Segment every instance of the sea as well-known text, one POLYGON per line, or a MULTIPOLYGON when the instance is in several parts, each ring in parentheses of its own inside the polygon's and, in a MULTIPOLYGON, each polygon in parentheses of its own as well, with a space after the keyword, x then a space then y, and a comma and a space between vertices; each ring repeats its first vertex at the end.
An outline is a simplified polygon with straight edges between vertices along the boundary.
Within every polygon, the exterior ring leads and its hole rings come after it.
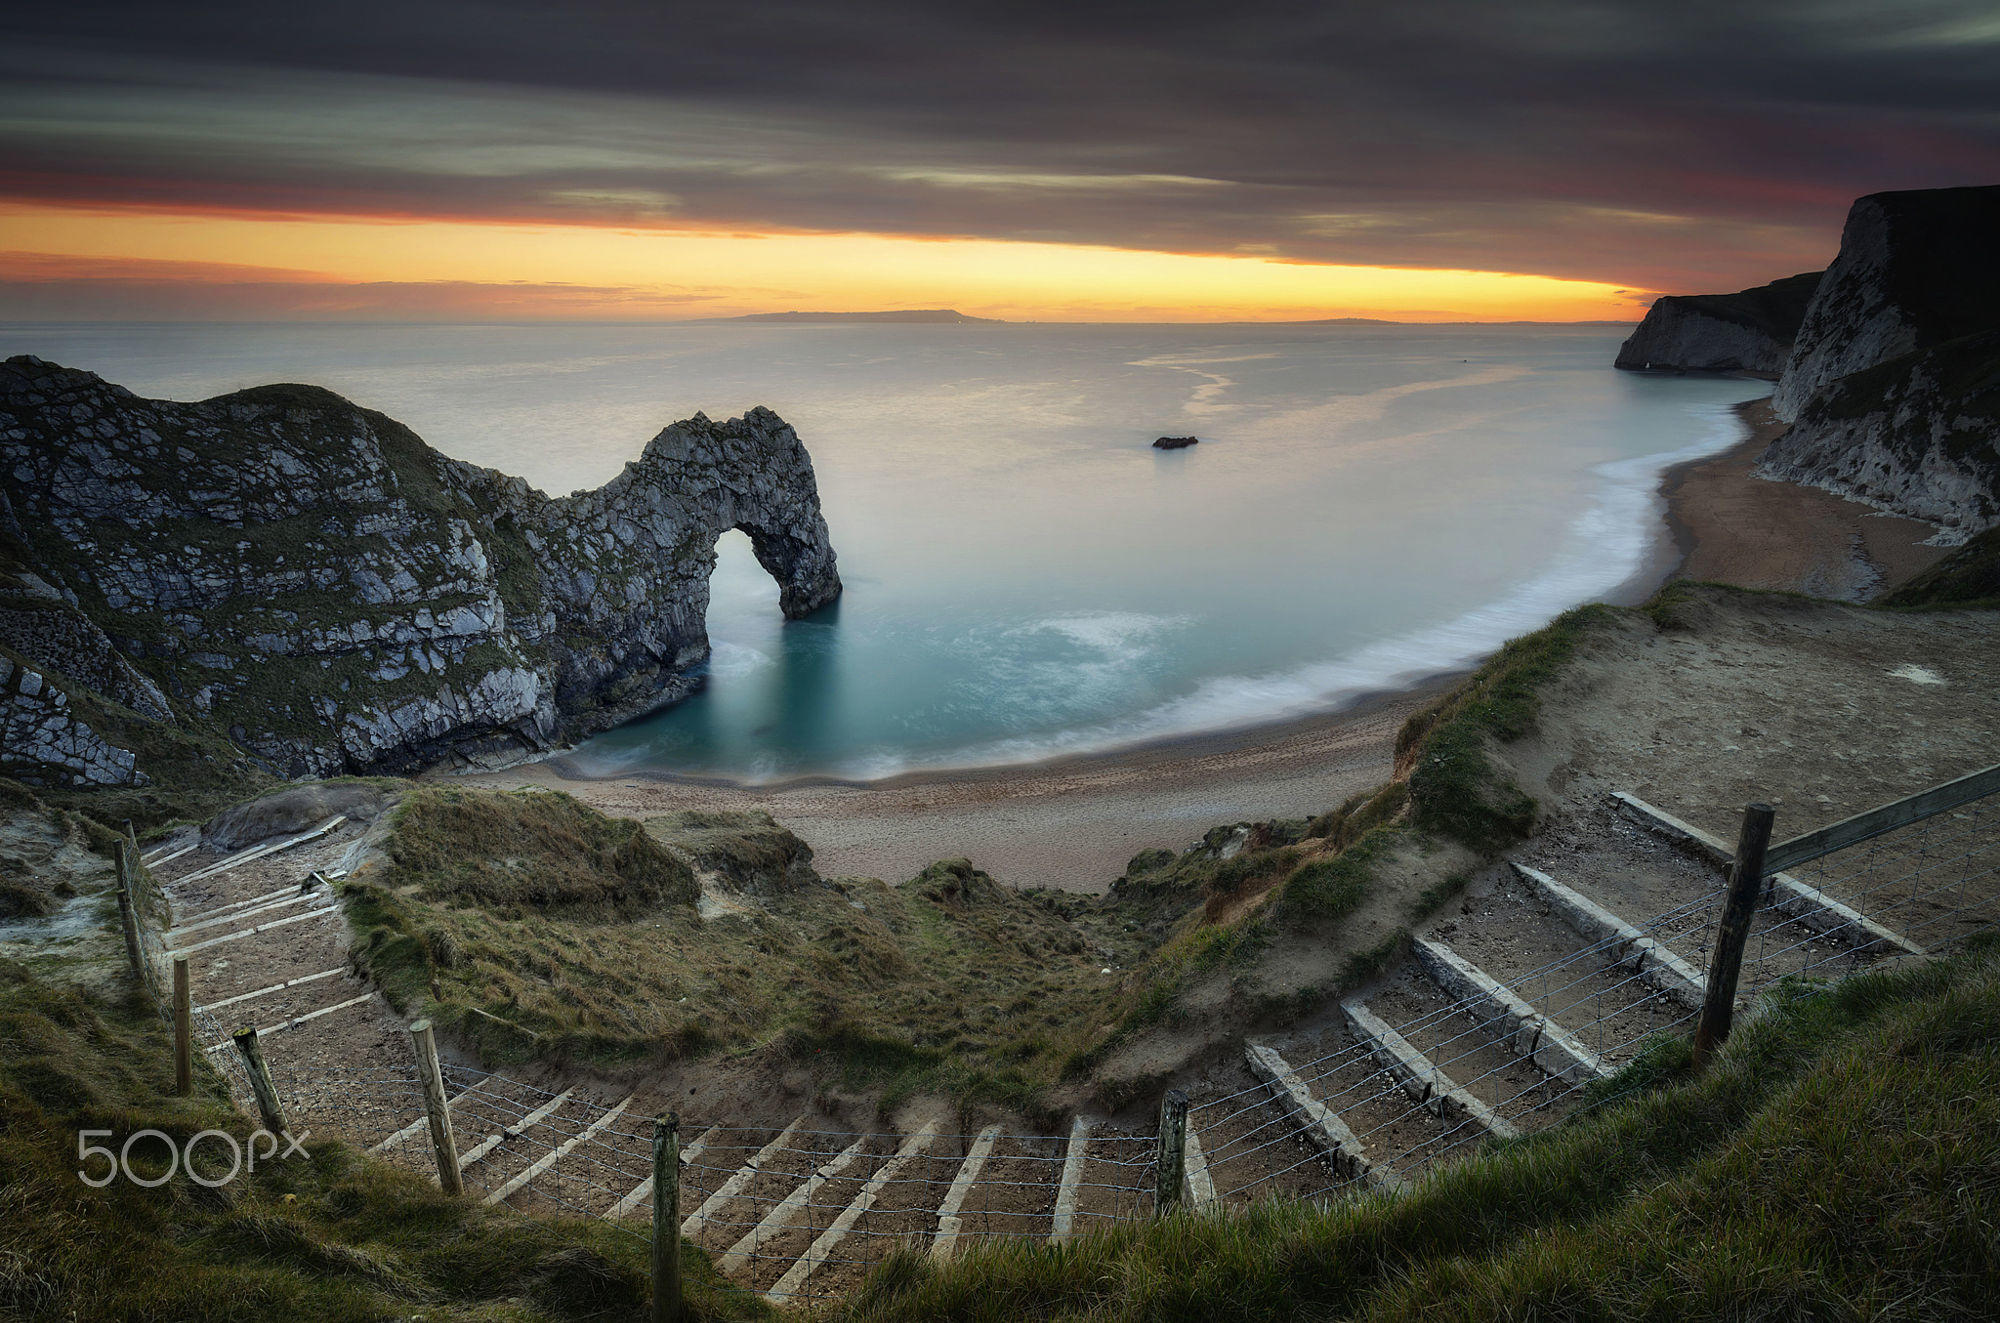
POLYGON ((1020 764, 1297 719, 1463 666, 1581 602, 1641 598, 1672 564, 1658 481, 1668 467, 1731 447, 1743 435, 1731 406, 1769 391, 1759 381, 1621 373, 1610 366, 1626 328, 1613 326, 1328 324, 1165 325, 749 323, 620 325, 0 324, 0 354, 27 353, 96 372, 143 395, 191 400, 271 381, 314 382, 405 422, 439 450, 563 493, 608 481, 666 424, 699 411, 719 420, 765 404, 793 424, 811 453, 846 592, 833 608, 788 624, 742 533, 725 534, 714 579, 704 688, 681 704, 593 738, 565 756, 592 775, 669 774, 757 784, 814 776, 866 781, 914 771, 1020 764), (1155 450, 1161 435, 1199 437, 1187 450, 1155 450))

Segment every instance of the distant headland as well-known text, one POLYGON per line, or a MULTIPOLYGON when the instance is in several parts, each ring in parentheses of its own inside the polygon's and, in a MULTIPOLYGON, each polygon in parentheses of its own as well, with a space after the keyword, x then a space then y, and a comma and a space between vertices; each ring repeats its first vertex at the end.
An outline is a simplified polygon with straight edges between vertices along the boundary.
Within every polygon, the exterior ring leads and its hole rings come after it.
POLYGON ((951 309, 910 309, 879 311, 797 311, 752 314, 710 320, 740 322, 815 323, 970 324, 1002 324, 1002 319, 976 317, 951 309))

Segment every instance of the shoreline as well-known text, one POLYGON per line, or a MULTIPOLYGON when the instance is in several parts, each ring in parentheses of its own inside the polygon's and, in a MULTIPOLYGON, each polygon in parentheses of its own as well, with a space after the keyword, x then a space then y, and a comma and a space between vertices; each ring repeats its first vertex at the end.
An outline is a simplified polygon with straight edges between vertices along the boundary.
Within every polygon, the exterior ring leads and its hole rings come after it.
POLYGON ((1396 734, 1410 714, 1435 699, 1464 673, 1431 676, 1408 689, 1370 694, 1338 712, 1025 765, 906 773, 883 781, 847 782, 813 778, 762 786, 731 785, 664 773, 577 780, 546 760, 495 772, 451 775, 451 783, 562 790, 607 813, 639 817, 689 810, 766 811, 806 840, 815 850, 815 867, 825 876, 872 876, 899 883, 941 858, 967 857, 1005 885, 1102 893, 1133 855, 1150 848, 1184 849, 1212 827, 1230 821, 1313 816, 1390 779, 1396 734))
MULTIPOLYGON (((1373 691, 1334 711, 1014 765, 920 769, 869 782, 820 774, 755 784, 655 770, 591 776, 555 757, 491 772, 455 774, 438 779, 497 787, 561 789, 609 814, 638 817, 690 810, 766 811, 810 843, 821 874, 906 880, 939 858, 967 857, 1005 884, 1101 893, 1142 848, 1183 849, 1211 827, 1233 821, 1316 815, 1391 777, 1396 733, 1409 715, 1436 699, 1469 671, 1457 668, 1431 674, 1401 688, 1373 691)), ((1762 398, 1734 407, 1747 435, 1725 450, 1664 469, 1657 482, 1668 536, 1648 564, 1606 598, 1635 603, 1675 579, 1702 579, 1857 600, 1911 575, 1949 550, 1918 545, 1936 530, 1819 490, 1755 477, 1755 462, 1781 429, 1762 398)))
POLYGON ((1859 603, 1894 587, 1950 553, 1951 548, 1924 545, 1938 530, 1930 523, 1890 514, 1825 490, 1758 476, 1754 468, 1764 452, 1787 427, 1771 414, 1767 397, 1737 405, 1733 410, 1748 433, 1744 439, 1720 453, 1669 468, 1662 476, 1660 491, 1666 502, 1666 521, 1679 555, 1660 583, 1678 580, 1715 581, 1753 589, 1796 592, 1859 603))

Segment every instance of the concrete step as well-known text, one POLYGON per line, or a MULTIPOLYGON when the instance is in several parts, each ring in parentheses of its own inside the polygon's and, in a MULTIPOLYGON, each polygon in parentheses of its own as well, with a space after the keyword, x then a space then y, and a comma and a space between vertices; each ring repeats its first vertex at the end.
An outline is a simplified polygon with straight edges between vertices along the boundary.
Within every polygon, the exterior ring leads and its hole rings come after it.
POLYGON ((1418 967, 1449 997, 1462 1004, 1482 1022, 1499 1028, 1502 1039, 1516 1054, 1556 1080, 1578 1087, 1606 1073, 1596 1055, 1512 990, 1435 938, 1416 938, 1412 944, 1418 967))
POLYGON ((1341 1114, 1321 1101, 1293 1067, 1273 1048, 1246 1042, 1246 1059, 1252 1072, 1267 1083, 1279 1108, 1308 1142, 1319 1148, 1340 1178, 1382 1188, 1400 1188, 1405 1183, 1395 1171, 1378 1163, 1341 1114))
MULTIPOLYGON (((1874 920, 1830 894, 1806 884, 1793 875, 1781 872, 1767 879, 1766 903, 1790 916, 1800 926, 1810 932, 1829 937, 1866 954, 1923 954, 1923 947, 1905 935, 1874 920)), ((1651 830, 1698 851, 1724 867, 1733 859, 1734 845, 1627 792, 1614 792, 1613 800, 1623 812, 1651 830)))
POLYGON ((817 1272, 820 1286, 829 1291, 840 1289, 844 1279, 857 1279, 866 1268, 883 1257, 889 1244, 923 1235, 929 1231, 930 1209, 934 1206, 921 1165, 936 1139, 939 1125, 931 1121, 903 1140, 893 1155, 875 1169, 848 1204, 766 1291, 766 1299, 781 1306, 802 1292, 817 1272), (860 1225, 873 1214, 877 1225, 864 1229, 860 1225), (848 1247, 850 1237, 860 1242, 848 1247))
MULTIPOLYGON (((942 1216, 933 1253, 947 1257, 980 1243, 1005 1239, 1044 1240, 1049 1238, 1067 1150, 1066 1136, 1035 1136, 998 1130, 989 1151, 962 1191, 956 1209, 956 1237, 947 1243, 942 1216)), ((940 1198, 941 1214, 948 1200, 940 1198)), ((1077 1225, 1072 1208, 1071 1226, 1077 1225)), ((954 1183, 963 1172, 954 1172, 954 1183)))
POLYGON ((1493 1109, 1452 1080, 1445 1071, 1416 1049, 1399 1033, 1360 1002, 1346 1002, 1341 1006, 1354 1034, 1402 1086, 1410 1098, 1441 1119, 1471 1122, 1490 1134, 1503 1138, 1514 1138, 1519 1132, 1493 1109))
POLYGON ((1630 922, 1543 871, 1515 861, 1510 866, 1573 931, 1589 941, 1600 944, 1611 962, 1634 973, 1689 1011, 1700 1010, 1706 976, 1657 939, 1646 934, 1630 922))
POLYGON ((762 1291, 771 1289, 841 1210, 847 1207, 879 1166, 891 1156, 877 1149, 878 1136, 834 1134, 800 1136, 814 1162, 782 1196, 758 1202, 759 1221, 716 1259, 716 1268, 732 1279, 762 1291))

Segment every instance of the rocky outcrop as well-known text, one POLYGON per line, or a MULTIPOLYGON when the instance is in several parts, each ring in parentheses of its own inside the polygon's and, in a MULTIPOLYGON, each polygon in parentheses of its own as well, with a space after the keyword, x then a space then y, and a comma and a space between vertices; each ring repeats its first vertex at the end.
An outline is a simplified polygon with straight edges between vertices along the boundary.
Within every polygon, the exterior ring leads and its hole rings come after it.
POLYGON ((1759 469, 1764 475, 1807 483, 1944 526, 1948 537, 1959 539, 2000 523, 2000 250, 2000 186, 1877 194, 1856 201, 1844 228, 1841 250, 1815 295, 1773 399, 1774 412, 1794 425, 1766 454, 1759 469))
POLYGON ((146 785, 149 778, 137 769, 135 753, 107 741, 72 711, 69 696, 36 671, 0 655, 0 773, 31 785, 69 787, 146 785))
POLYGON ((1799 418, 1810 400, 1827 392, 1841 378, 1966 335, 2000 328, 2000 186, 1882 193, 1862 197, 1853 204, 1843 230, 1840 250, 1808 308, 1791 358, 1773 395, 1773 410, 1785 422, 1799 418))
POLYGON ((1198 444, 1199 438, 1192 436, 1161 436, 1152 443, 1153 448, 1161 450, 1176 450, 1188 448, 1198 444))
POLYGON ((1746 373, 1776 377, 1785 367, 1809 302, 1821 279, 1821 273, 1805 273, 1733 294, 1659 297, 1640 324, 1622 346, 1614 364, 1619 369, 1746 373))
POLYGON ((414 768, 445 761, 505 759, 558 745, 685 696, 708 649, 704 623, 716 539, 731 527, 745 530, 792 618, 829 603, 841 590, 809 456, 790 426, 765 409, 719 424, 699 415, 661 431, 617 479, 596 490, 552 499, 517 479, 441 456, 396 422, 312 386, 268 386, 193 404, 142 399, 89 373, 18 357, 0 365, 0 463, 10 500, 0 503, 0 642, 147 718, 215 728, 284 776, 414 768))

